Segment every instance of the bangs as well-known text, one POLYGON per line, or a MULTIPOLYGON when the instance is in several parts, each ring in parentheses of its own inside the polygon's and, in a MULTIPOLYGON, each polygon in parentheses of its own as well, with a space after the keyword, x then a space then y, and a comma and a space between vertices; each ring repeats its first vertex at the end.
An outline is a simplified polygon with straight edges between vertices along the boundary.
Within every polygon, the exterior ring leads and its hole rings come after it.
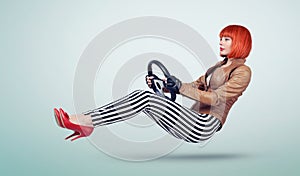
POLYGON ((229 37, 233 39, 234 37, 234 33, 235 33, 233 28, 232 28, 228 26, 229 27, 224 28, 220 33, 219 36, 220 38, 225 37, 229 37))

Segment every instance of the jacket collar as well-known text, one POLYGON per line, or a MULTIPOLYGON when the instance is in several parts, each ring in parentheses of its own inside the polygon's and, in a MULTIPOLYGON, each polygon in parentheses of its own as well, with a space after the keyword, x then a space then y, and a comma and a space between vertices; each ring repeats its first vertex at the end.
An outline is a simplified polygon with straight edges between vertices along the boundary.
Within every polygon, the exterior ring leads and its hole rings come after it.
POLYGON ((237 63, 244 64, 246 60, 241 58, 236 58, 238 59, 232 58, 234 59, 229 59, 233 62, 231 63, 237 63))
POLYGON ((230 72, 234 69, 244 64, 246 60, 244 59, 239 58, 237 59, 231 59, 231 64, 228 66, 222 69, 226 72, 230 72))
POLYGON ((237 59, 231 59, 232 63, 231 62, 230 67, 236 67, 244 64, 246 60, 244 59, 239 58, 237 59))

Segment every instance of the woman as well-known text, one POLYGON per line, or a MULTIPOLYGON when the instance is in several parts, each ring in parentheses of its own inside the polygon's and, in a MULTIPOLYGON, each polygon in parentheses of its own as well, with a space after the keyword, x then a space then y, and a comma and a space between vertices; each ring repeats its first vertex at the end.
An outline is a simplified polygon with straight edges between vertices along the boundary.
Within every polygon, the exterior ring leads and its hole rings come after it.
MULTIPOLYGON (((251 34, 245 27, 238 25, 229 25, 222 30, 219 35, 220 39, 220 56, 224 57, 224 60, 209 68, 205 74, 195 81, 191 83, 183 83, 174 76, 170 81, 177 86, 176 92, 184 96, 194 99, 198 102, 190 109, 148 91, 138 90, 118 100, 99 108, 88 111, 82 114, 74 115, 70 116, 61 109, 54 109, 55 119, 60 127, 69 129, 75 132, 66 138, 73 140, 90 135, 95 127, 106 125, 126 120, 133 117, 141 112, 145 113, 166 131, 175 137, 185 141, 195 143, 206 140, 212 137, 215 132, 220 130, 223 125, 232 106, 247 88, 251 78, 251 70, 244 63, 251 50, 252 44, 251 34)), ((151 88, 151 77, 146 76, 147 85, 151 88)))

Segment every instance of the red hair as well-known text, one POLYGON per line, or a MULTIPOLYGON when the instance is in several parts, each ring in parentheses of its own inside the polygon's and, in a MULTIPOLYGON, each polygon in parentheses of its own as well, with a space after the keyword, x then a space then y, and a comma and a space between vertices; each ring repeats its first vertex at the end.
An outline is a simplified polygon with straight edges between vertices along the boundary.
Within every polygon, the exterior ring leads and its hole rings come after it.
POLYGON ((231 52, 226 56, 229 58, 240 58, 245 59, 249 54, 251 50, 252 46, 252 40, 251 35, 248 29, 242 26, 238 25, 230 25, 221 30, 221 31, 219 35, 220 38, 225 37, 229 37, 232 39, 231 52))

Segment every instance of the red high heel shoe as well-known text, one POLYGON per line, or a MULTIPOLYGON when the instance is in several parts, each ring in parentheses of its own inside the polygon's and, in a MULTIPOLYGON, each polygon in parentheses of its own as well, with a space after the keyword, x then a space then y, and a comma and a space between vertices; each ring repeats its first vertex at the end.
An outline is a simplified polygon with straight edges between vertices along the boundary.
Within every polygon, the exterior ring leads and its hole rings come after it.
POLYGON ((94 128, 92 127, 87 126, 83 126, 70 122, 69 117, 69 116, 66 112, 65 113, 61 107, 59 110, 59 116, 59 118, 57 113, 58 111, 57 109, 54 109, 55 115, 56 121, 57 119, 58 124, 60 127, 69 129, 74 131, 74 133, 65 138, 65 140, 70 139, 68 138, 75 137, 70 140, 73 141, 77 139, 82 137, 86 137, 90 135, 93 132, 94 128))

